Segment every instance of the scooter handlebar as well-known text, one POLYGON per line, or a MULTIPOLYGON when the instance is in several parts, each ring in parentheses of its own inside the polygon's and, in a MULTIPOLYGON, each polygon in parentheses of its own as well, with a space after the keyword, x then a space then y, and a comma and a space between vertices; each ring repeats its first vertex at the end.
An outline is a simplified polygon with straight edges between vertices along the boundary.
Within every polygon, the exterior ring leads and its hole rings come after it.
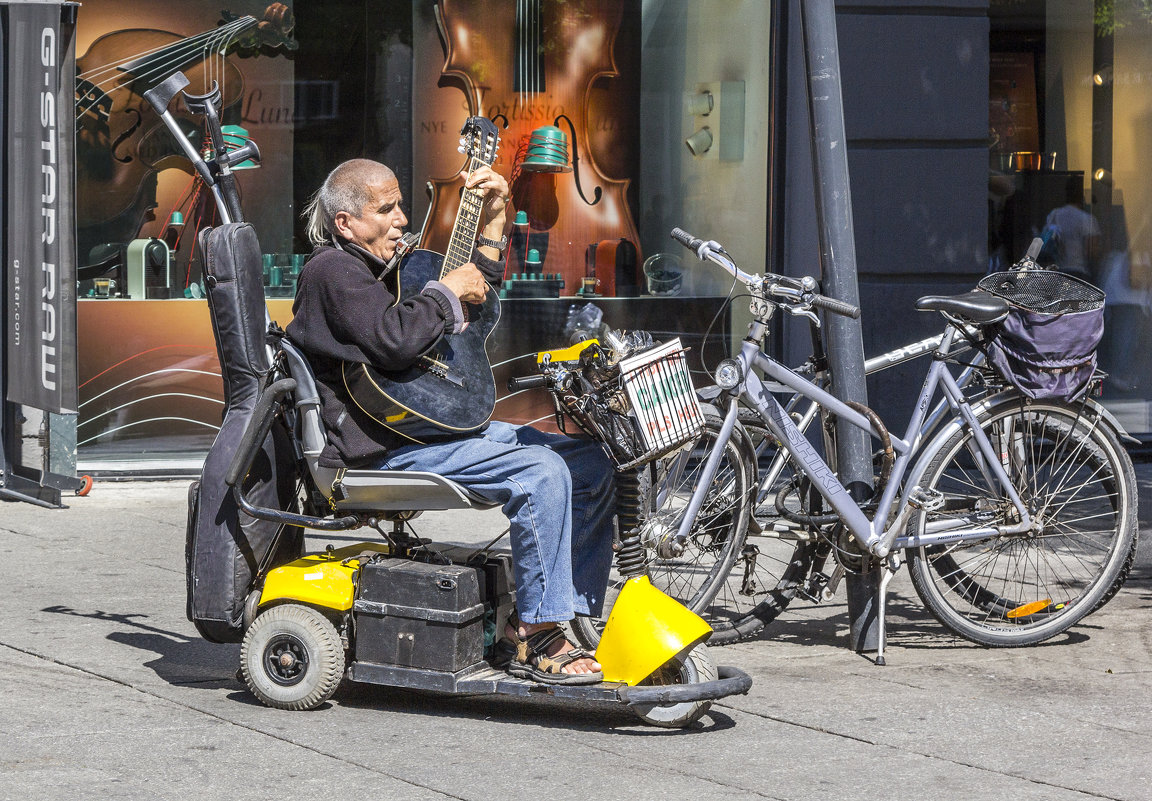
POLYGON ((508 388, 510 392, 515 392, 528 389, 542 388, 547 386, 547 376, 541 374, 519 377, 513 377, 508 380, 508 388))

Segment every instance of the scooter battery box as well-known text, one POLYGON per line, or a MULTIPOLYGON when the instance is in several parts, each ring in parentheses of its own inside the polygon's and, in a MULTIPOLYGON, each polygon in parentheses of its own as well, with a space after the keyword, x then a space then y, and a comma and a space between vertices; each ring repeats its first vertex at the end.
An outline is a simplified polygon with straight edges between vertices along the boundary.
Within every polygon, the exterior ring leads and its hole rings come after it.
POLYGON ((455 564, 471 567, 477 571, 481 598, 485 606, 498 607, 509 601, 514 590, 513 572, 510 553, 493 552, 477 554, 474 548, 462 547, 449 547, 440 549, 434 552, 438 558, 445 558, 455 564))
POLYGON ((478 578, 481 599, 485 609, 484 630, 484 648, 486 657, 491 656, 493 647, 503 634, 503 628, 514 609, 514 588, 513 571, 510 553, 494 553, 478 554, 472 548, 451 547, 437 551, 437 556, 474 569, 478 578))
POLYGON ((482 660, 484 644, 484 612, 478 570, 470 566, 435 564, 399 559, 387 559, 366 564, 360 571, 359 595, 354 605, 357 661, 451 672, 462 670, 482 660))

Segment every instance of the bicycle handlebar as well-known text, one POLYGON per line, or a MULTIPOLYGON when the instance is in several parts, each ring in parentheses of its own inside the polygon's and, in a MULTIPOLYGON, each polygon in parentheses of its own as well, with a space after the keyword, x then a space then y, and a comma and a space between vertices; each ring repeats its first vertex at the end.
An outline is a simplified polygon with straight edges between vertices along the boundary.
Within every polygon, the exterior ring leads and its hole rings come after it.
POLYGON ((858 307, 820 294, 812 294, 808 299, 811 305, 824 309, 829 312, 854 319, 859 319, 861 311, 858 307))
POLYGON ((679 228, 674 228, 670 234, 673 238, 695 253, 699 259, 711 261, 724 269, 743 283, 755 285, 760 282, 760 278, 747 273, 739 269, 717 242, 713 241, 706 242, 679 228))
POLYGON ((704 241, 679 228, 673 228, 671 237, 696 254, 699 259, 713 262, 724 269, 736 279, 753 288, 761 288, 767 293, 783 299, 823 309, 829 312, 857 320, 861 313, 859 307, 810 291, 817 284, 812 278, 799 279, 767 273, 762 276, 751 275, 738 268, 719 243, 712 241, 704 241))
POLYGON ((682 229, 677 227, 672 229, 671 233, 671 237, 689 249, 700 255, 698 251, 705 243, 682 229))

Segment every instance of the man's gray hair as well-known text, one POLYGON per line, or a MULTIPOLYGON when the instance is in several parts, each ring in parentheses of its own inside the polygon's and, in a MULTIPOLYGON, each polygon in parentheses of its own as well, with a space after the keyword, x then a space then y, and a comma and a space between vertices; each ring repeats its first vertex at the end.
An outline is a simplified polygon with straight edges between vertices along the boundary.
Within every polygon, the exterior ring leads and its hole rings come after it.
POLYGON ((345 162, 333 169, 321 187, 312 197, 302 212, 307 221, 306 234, 313 245, 332 244, 335 234, 334 216, 343 211, 359 218, 364 206, 373 198, 368 185, 395 179, 394 172, 381 163, 365 159, 354 159, 345 162))

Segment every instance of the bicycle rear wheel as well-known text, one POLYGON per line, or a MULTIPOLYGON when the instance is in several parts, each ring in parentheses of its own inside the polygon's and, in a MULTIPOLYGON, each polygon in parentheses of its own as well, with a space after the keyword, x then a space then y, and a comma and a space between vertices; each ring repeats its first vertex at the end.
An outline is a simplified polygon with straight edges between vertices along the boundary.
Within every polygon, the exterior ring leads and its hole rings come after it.
MULTIPOLYGON (((639 504, 638 514, 640 535, 648 561, 648 575, 653 585, 699 614, 705 610, 731 569, 747 529, 755 470, 745 433, 738 427, 725 445, 718 469, 681 551, 674 540, 709 455, 713 451, 724 418, 712 407, 703 406, 706 426, 694 444, 646 468, 636 497, 625 502, 639 504)), ((594 649, 599 644, 600 634, 624 580, 613 565, 601 618, 578 616, 572 623, 573 634, 584 648, 594 649)))
MULTIPOLYGON (((1106 423, 1090 404, 1072 405, 1054 401, 1029 401, 1023 398, 993 407, 979 421, 1036 525, 1025 534, 993 536, 983 540, 907 549, 911 579, 922 600, 943 625, 960 636, 985 645, 1007 647, 1035 644, 1064 631, 1112 597, 1122 582, 1137 538, 1136 487, 1131 461, 1106 423)), ((951 433, 929 464, 920 485, 943 494, 943 507, 920 513, 910 522, 910 536, 950 525, 1013 525, 1016 515, 967 428, 951 433)))

